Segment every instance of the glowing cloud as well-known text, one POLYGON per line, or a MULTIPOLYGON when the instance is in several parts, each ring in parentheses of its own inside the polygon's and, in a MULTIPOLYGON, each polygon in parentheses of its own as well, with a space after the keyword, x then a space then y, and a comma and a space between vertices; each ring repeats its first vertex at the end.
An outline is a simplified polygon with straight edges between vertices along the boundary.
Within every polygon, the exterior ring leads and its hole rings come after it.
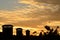
MULTIPOLYGON (((15 28, 17 28, 19 26, 25 30, 27 29, 30 29, 32 31, 33 28, 35 32, 35 29, 37 29, 37 31, 40 31, 39 29, 41 29, 41 28, 45 30, 43 27, 44 25, 49 25, 49 23, 46 23, 49 22, 49 19, 51 21, 53 20, 55 22, 55 21, 58 22, 58 20, 60 21, 60 19, 58 19, 60 17, 60 11, 59 10, 60 10, 60 6, 56 4, 57 5, 51 3, 49 4, 49 3, 41 2, 40 1, 38 2, 38 0, 36 1, 35 0, 19 0, 18 1, 16 0, 16 3, 17 5, 14 4, 16 6, 12 8, 13 10, 9 10, 8 9, 7 10, 6 9, 4 10, 4 9, 0 10, 0 25, 2 25, 2 24, 13 24, 15 27, 14 27, 14 30, 15 30, 15 28), (14 10, 13 8, 15 8, 14 10), (43 25, 43 26, 42 25, 43 25), (42 26, 42 27, 41 27, 42 26)), ((52 24, 56 25, 52 22, 52 24)), ((9 4, 11 4, 9 3, 9 4)), ((13 2, 12 2, 13 3, 13 2)), ((5 8, 5 7, 4 7, 5 8)), ((59 22, 60 23, 60 22, 59 22)), ((58 23, 57 23, 58 24, 58 23)), ((60 25, 60 24, 59 25, 60 25)))

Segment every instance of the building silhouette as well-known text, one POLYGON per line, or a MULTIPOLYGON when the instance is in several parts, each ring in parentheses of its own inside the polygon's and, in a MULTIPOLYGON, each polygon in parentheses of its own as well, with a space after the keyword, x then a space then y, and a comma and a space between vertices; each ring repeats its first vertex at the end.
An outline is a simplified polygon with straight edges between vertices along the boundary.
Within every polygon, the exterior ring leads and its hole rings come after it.
POLYGON ((30 36, 30 31, 28 30, 26 30, 26 36, 30 36))
POLYGON ((22 28, 17 28, 16 31, 16 35, 20 37, 23 36, 22 32, 22 28))
MULTIPOLYGON (((30 30, 26 30, 26 35, 24 36, 22 32, 24 30, 21 28, 17 28, 16 31, 16 35, 13 35, 13 25, 3 25, 2 28, 2 32, 0 32, 0 40, 60 40, 60 36, 58 32, 59 25, 58 27, 57 25, 57 27, 54 31, 53 27, 51 30, 50 27, 51 26, 45 26, 45 29, 49 31, 45 32, 42 30, 38 36, 36 36, 30 35, 30 30), (42 33, 43 31, 43 35, 42 33)), ((32 32, 35 33, 37 32, 32 32)))
POLYGON ((13 25, 3 25, 2 28, 3 36, 6 37, 11 37, 13 34, 13 25))
POLYGON ((17 40, 22 40, 23 39, 22 28, 17 28, 16 31, 16 36, 17 40))

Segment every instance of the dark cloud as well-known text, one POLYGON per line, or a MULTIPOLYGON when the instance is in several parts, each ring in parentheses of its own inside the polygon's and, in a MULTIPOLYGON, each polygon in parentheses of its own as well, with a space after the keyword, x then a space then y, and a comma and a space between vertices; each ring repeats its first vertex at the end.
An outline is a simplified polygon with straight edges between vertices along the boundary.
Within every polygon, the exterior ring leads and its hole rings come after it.
POLYGON ((41 2, 53 4, 60 4, 60 0, 33 0, 36 2, 41 2))

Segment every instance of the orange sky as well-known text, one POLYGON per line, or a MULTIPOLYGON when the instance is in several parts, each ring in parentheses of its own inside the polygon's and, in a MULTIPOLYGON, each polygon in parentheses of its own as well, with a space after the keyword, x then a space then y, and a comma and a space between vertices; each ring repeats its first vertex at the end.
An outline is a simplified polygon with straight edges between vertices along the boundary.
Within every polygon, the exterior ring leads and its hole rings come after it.
MULTIPOLYGON (((39 33, 40 30, 45 30, 46 31, 46 29, 44 28, 45 25, 48 25, 51 26, 51 27, 56 28, 56 26, 60 26, 60 18, 59 17, 60 17, 60 5, 59 2, 58 2, 59 0, 56 1, 56 0, 48 0, 46 1, 46 0, 11 0, 11 1, 8 1, 7 0, 4 2, 4 0, 0 1, 0 5, 1 7, 0 7, 0 25, 3 25, 3 24, 13 24, 14 25, 14 34, 16 34, 15 32, 17 31, 15 29, 20 27, 20 28, 23 28, 24 29, 24 31, 28 29, 31 31, 31 35, 33 31, 37 31, 37 35, 39 33), (1 3, 1 2, 3 2, 1 3), (4 4, 3 4, 4 3, 4 4), (2 5, 1 4, 2 4, 2 5)), ((2 28, 0 27, 0 32, 2 28)))

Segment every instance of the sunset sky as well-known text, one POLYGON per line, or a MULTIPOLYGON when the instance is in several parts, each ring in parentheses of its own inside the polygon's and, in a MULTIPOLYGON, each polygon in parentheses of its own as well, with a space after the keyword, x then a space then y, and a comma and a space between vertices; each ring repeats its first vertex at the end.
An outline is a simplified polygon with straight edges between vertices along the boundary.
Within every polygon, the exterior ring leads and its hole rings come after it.
POLYGON ((38 34, 40 30, 45 30, 45 31, 47 30, 43 27, 46 25, 48 25, 54 28, 56 28, 56 26, 60 26, 60 0, 0 0, 0 30, 0 32, 2 28, 1 27, 3 24, 10 24, 14 25, 14 35, 16 31, 15 29, 21 27, 19 28, 23 28, 24 31, 28 29, 31 31, 31 35, 33 31, 37 31, 37 35, 38 34))

